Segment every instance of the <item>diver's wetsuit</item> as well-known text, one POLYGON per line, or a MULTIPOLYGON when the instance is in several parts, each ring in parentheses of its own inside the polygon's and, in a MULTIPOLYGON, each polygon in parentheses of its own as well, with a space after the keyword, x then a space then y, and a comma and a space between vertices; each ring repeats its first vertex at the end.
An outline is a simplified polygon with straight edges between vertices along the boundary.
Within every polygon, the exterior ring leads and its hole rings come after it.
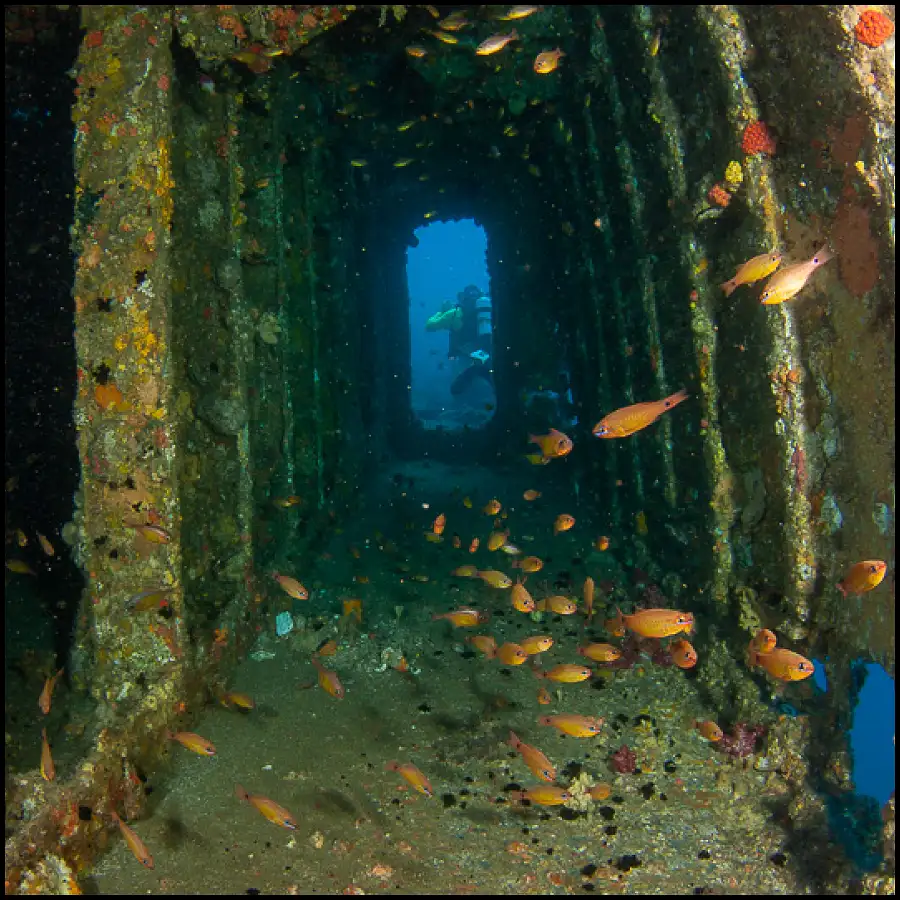
MULTIPOLYGON (((479 335, 476 302, 482 296, 480 291, 467 289, 457 295, 458 305, 462 312, 462 325, 457 331, 450 331, 449 338, 448 358, 466 357, 473 352, 480 350, 491 356, 491 335, 479 335)), ((475 359, 472 364, 453 380, 450 386, 450 395, 457 396, 463 393, 476 378, 482 378, 493 388, 492 377, 489 364, 475 359)))

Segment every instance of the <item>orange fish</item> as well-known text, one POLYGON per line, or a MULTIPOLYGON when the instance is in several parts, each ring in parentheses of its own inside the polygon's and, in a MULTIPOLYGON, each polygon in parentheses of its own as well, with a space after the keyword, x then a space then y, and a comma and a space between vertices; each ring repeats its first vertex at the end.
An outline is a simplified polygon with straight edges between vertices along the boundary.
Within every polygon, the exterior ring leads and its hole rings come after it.
POLYGON ((585 604, 586 621, 589 623, 593 615, 594 582, 591 577, 586 577, 583 588, 583 593, 585 604))
POLYGON ((493 570, 486 570, 484 571, 479 571, 477 577, 492 587, 499 589, 506 589, 512 586, 513 582, 508 576, 501 572, 493 570))
POLYGON ((629 436, 645 428, 656 421, 662 414, 676 406, 689 396, 683 388, 682 390, 662 400, 634 404, 617 410, 609 414, 594 426, 592 432, 595 436, 603 438, 620 438, 629 436))
POLYGON ((277 497, 273 498, 272 503, 279 508, 288 509, 302 502, 302 497, 295 495, 291 495, 286 497, 277 497))
POLYGON ((489 552, 494 552, 501 548, 505 543, 509 533, 508 531, 494 531, 489 536, 487 544, 487 548, 489 552))
POLYGON ((436 614, 432 616, 432 621, 441 620, 445 620, 449 621, 456 627, 474 627, 480 624, 486 623, 490 618, 490 614, 469 608, 464 608, 458 610, 442 614, 436 614))
POLYGON ((605 536, 600 536, 597 540, 594 545, 597 550, 601 552, 605 551, 609 548, 610 544, 609 538, 605 536))
POLYGON ((776 251, 771 253, 765 253, 752 258, 741 265, 731 279, 721 284, 721 286, 727 298, 740 286, 755 282, 772 274, 779 266, 783 258, 780 252, 776 251))
POLYGON ((533 670, 536 677, 543 679, 547 679, 562 683, 578 683, 586 680, 592 676, 592 670, 588 667, 575 664, 560 664, 547 671, 542 671, 538 669, 533 670))
POLYGON ((434 534, 439 536, 442 535, 446 524, 446 515, 442 513, 434 519, 432 530, 434 534))
POLYGON ((509 744, 520 753, 526 765, 536 776, 544 781, 551 782, 557 777, 555 768, 546 756, 538 749, 522 742, 514 732, 510 731, 509 744))
POLYGON ((494 658, 497 647, 496 641, 492 636, 486 635, 475 635, 467 638, 466 641, 482 653, 486 658, 490 659, 494 658))
POLYGON ((476 51, 476 55, 484 56, 493 54, 501 50, 510 42, 520 37, 514 28, 509 34, 497 34, 493 35, 477 46, 476 51))
POLYGON ((555 429, 551 428, 546 435, 528 435, 528 443, 535 443, 541 448, 541 452, 544 459, 551 459, 563 457, 570 453, 574 445, 571 439, 563 433, 555 429))
POLYGON ((659 638, 672 636, 681 632, 690 633, 694 625, 694 618, 692 613, 668 609, 652 608, 640 610, 631 615, 624 615, 617 609, 618 614, 627 628, 643 637, 659 638))
POLYGON ((276 572, 271 575, 279 584, 284 591, 286 593, 293 598, 299 600, 307 600, 309 596, 307 589, 301 583, 291 576, 283 575, 276 572))
POLYGON ((501 511, 502 507, 498 499, 494 498, 481 510, 486 515, 497 515, 501 511))
POLYGON ((761 629, 751 641, 750 647, 759 653, 767 653, 774 649, 777 643, 777 639, 774 633, 767 629, 761 629))
POLYGON ((527 661, 528 655, 520 645, 512 642, 506 642, 495 651, 495 657, 505 664, 513 666, 521 665, 527 661))
POLYGON ((479 546, 480 542, 479 538, 475 537, 471 542, 468 549, 470 554, 476 552, 479 546))
POLYGON ((810 260, 786 267, 771 277, 760 297, 760 302, 764 305, 776 305, 791 299, 804 287, 811 276, 819 267, 833 258, 833 254, 824 245, 810 260))
POLYGON ((751 642, 749 650, 749 663, 750 667, 762 666, 770 675, 779 680, 788 682, 802 680, 811 676, 814 671, 814 666, 811 661, 794 652, 785 649, 777 648, 765 653, 755 650, 751 642))
POLYGON ((318 682, 321 688, 328 693, 338 699, 344 698, 345 691, 337 673, 324 667, 314 655, 311 660, 318 673, 318 682))
POLYGON ((533 556, 527 556, 520 560, 517 560, 512 563, 512 567, 521 569, 524 572, 528 574, 534 573, 541 570, 543 563, 540 558, 533 556))
POLYGON ((386 770, 390 771, 394 771, 401 775, 412 787, 420 793, 429 798, 433 796, 433 789, 428 780, 420 770, 414 765, 410 763, 401 764, 395 761, 391 761, 386 764, 386 770))
POLYGON ((247 711, 255 709, 255 703, 251 697, 246 693, 234 691, 230 691, 222 695, 220 702, 226 707, 231 706, 247 711))
POLYGON ((545 726, 553 726, 563 733, 578 738, 594 737, 598 735, 604 722, 603 718, 564 713, 550 716, 543 716, 538 718, 538 724, 545 726))
POLYGON ((114 810, 110 810, 110 815, 118 825, 121 833, 131 851, 137 860, 146 868, 153 869, 154 865, 153 859, 142 840, 129 826, 124 823, 114 810))
POLYGON ((513 606, 518 612, 529 613, 535 609, 535 603, 532 597, 522 583, 518 582, 512 586, 511 598, 513 606))
POLYGON ((239 784, 235 784, 235 795, 241 800, 248 803, 254 807, 267 819, 277 825, 292 830, 297 828, 297 823, 291 813, 281 806, 263 795, 250 794, 239 784))
POLYGON ((523 497, 525 500, 530 502, 536 500, 542 496, 541 492, 537 491, 533 489, 529 489, 524 492, 523 497))
POLYGON ((669 653, 674 664, 678 667, 684 669, 688 669, 692 668, 697 664, 698 658, 697 652, 689 642, 683 639, 681 639, 669 645, 669 653))
POLYGON ((715 722, 708 720, 701 722, 696 720, 694 726, 699 733, 706 739, 712 742, 716 742, 722 739, 724 734, 721 728, 715 722))
POLYGON ((326 656, 332 656, 336 654, 338 644, 333 638, 325 641, 315 650, 314 655, 320 658, 326 656))
POLYGON ((571 599, 561 595, 555 595, 539 601, 535 604, 535 608, 540 611, 548 611, 560 615, 569 615, 574 614, 577 610, 577 604, 571 599))
POLYGON ((538 74, 547 74, 551 73, 557 68, 560 58, 566 55, 561 49, 557 48, 553 50, 541 52, 536 58, 533 65, 534 71, 538 74))
POLYGON ((588 791, 592 799, 599 802, 608 798, 611 794, 612 790, 610 785, 603 783, 599 783, 592 786, 588 791))
POLYGON ((550 649, 554 642, 552 637, 545 635, 535 635, 524 638, 520 641, 520 645, 525 652, 530 656, 537 655, 550 649))
POLYGON ((873 589, 879 585, 885 576, 887 567, 885 562, 881 560, 868 560, 857 563, 853 566, 847 575, 837 586, 845 598, 849 594, 855 594, 859 595, 873 589))
POLYGON ((406 53, 413 58, 422 58, 427 54, 427 50, 423 47, 419 45, 410 45, 406 47, 406 53))
POLYGON ((462 565, 451 571, 450 575, 457 577, 464 577, 468 578, 477 577, 478 573, 477 565, 462 565))
POLYGON ((40 766, 40 771, 43 778, 47 781, 53 781, 55 778, 55 769, 47 736, 46 730, 44 727, 41 732, 42 738, 42 748, 40 766))
POLYGON ((39 532, 36 532, 37 538, 43 552, 49 557, 55 557, 55 550, 52 544, 44 535, 39 532))
POLYGON ((538 690, 537 697, 538 703, 542 705, 548 705, 552 703, 552 697, 547 690, 543 686, 538 690))
POLYGON ((596 662, 603 663, 608 663, 613 662, 621 658, 621 652, 618 648, 606 643, 594 643, 577 648, 577 653, 596 662))
POLYGON ((547 785, 532 788, 528 790, 512 791, 508 795, 511 802, 518 803, 527 802, 543 806, 551 806, 562 805, 572 799, 571 793, 562 787, 547 785))
POLYGON ((553 530, 554 536, 573 527, 575 523, 575 518, 568 514, 560 514, 554 522, 553 530))
POLYGON ((167 730, 165 735, 168 739, 177 741, 186 748, 197 754, 205 756, 214 756, 216 753, 216 749, 211 742, 201 736, 194 733, 186 732, 179 732, 173 733, 167 730))
POLYGON ((158 544, 167 544, 171 541, 168 532, 158 525, 150 524, 137 524, 123 523, 128 527, 133 529, 148 542, 158 544))
POLYGON ((615 637, 623 637, 626 632, 625 624, 620 612, 614 617, 605 620, 604 625, 604 630, 605 630, 615 637))
POLYGON ((455 549, 460 549, 461 545, 461 539, 458 534, 454 534, 452 540, 452 544, 455 549))
POLYGON ((39 707, 44 716, 50 713, 52 696, 56 683, 64 671, 64 666, 53 676, 47 678, 43 688, 39 697, 39 707))

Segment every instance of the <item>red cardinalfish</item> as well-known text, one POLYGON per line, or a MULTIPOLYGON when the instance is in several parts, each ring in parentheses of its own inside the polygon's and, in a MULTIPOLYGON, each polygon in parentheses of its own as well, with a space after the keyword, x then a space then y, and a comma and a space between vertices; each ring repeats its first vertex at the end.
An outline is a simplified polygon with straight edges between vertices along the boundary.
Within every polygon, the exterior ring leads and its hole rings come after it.
POLYGON ((750 645, 752 649, 759 653, 767 653, 774 649, 777 643, 777 639, 774 633, 767 629, 761 629, 751 641, 750 645))
POLYGON ((582 738, 598 736, 605 720, 603 718, 564 713, 555 715, 538 717, 539 725, 555 727, 563 733, 573 737, 582 738))
POLYGON ((540 447, 542 455, 544 459, 551 459, 563 457, 570 453, 574 445, 571 439, 563 433, 555 429, 551 428, 546 435, 538 435, 528 434, 528 443, 535 443, 540 447))
POLYGON ((534 656, 547 651, 554 644, 553 638, 547 635, 534 635, 522 639, 519 643, 522 649, 530 656, 534 656))
POLYGON ((554 535, 567 531, 573 527, 575 523, 575 518, 568 514, 560 514, 554 522, 553 531, 554 535))
POLYGON ((118 825, 121 833, 133 855, 145 868, 154 869, 154 864, 153 859, 146 846, 136 832, 123 822, 114 810, 110 810, 110 815, 118 825))
POLYGON ((248 803, 254 807, 267 819, 277 825, 291 830, 296 829, 297 823, 290 812, 267 797, 256 794, 250 794, 239 784, 235 784, 235 795, 241 800, 248 803))
POLYGON ((313 656, 311 660, 318 673, 318 682, 321 688, 331 695, 338 699, 343 699, 345 692, 344 688, 336 672, 326 668, 320 662, 317 657, 313 656))
POLYGON ((621 658, 621 651, 617 648, 607 643, 592 643, 578 648, 577 653, 596 662, 603 663, 611 663, 621 658))
POLYGON ((395 761, 391 761, 386 764, 386 770, 396 772, 402 776, 412 787, 420 793, 429 798, 433 796, 433 790, 431 785, 427 778, 416 766, 411 763, 405 763, 401 764, 395 761))
POLYGON ((585 612, 586 616, 585 623, 585 627, 589 623, 593 615, 594 581, 589 575, 585 580, 583 588, 583 595, 585 603, 585 612))
POLYGON ((466 638, 466 642, 470 644, 483 654, 486 658, 490 659, 494 658, 497 647, 497 643, 493 636, 487 635, 475 635, 466 638))
POLYGON ((832 259, 833 255, 824 245, 807 261, 789 266, 776 273, 767 283, 763 292, 759 298, 762 305, 776 305, 791 299, 802 290, 813 273, 822 265, 832 259))
POLYGON ((529 613, 535 609, 535 603, 532 597, 525 587, 521 582, 517 582, 512 586, 511 597, 513 606, 518 612, 529 613))
POLYGON ((431 621, 445 620, 449 621, 454 627, 474 627, 478 625, 483 624, 490 620, 490 614, 470 608, 462 608, 457 610, 441 614, 434 614, 431 621))
POLYGON ((626 627, 632 631, 643 637, 656 638, 668 637, 682 632, 690 633, 694 625, 694 618, 692 613, 660 608, 642 609, 631 615, 624 615, 617 607, 617 613, 626 627))
POLYGON ((670 644, 668 648, 671 659, 676 666, 682 669, 690 669, 697 665, 698 658, 698 654, 692 645, 683 638, 670 644))
POLYGON ((544 806, 551 806, 562 805, 572 799, 571 793, 562 787, 548 785, 538 786, 527 790, 511 791, 508 796, 511 802, 520 803, 527 801, 533 804, 544 806))
POLYGON ((55 557, 55 549, 52 544, 44 535, 39 532, 35 532, 42 550, 47 557, 55 557))
POLYGON ((167 739, 174 740, 178 742, 186 748, 199 755, 208 756, 214 756, 216 753, 216 749, 213 744, 201 736, 194 733, 186 732, 179 732, 173 733, 167 730, 166 735, 167 739))
POLYGON ((446 524, 446 515, 442 513, 434 520, 432 528, 433 534, 440 536, 442 535, 446 524))
POLYGON ((279 584, 286 594, 297 600, 307 600, 309 596, 307 589, 296 579, 292 577, 275 572, 271 575, 279 584))
POLYGON ((42 738, 42 748, 40 764, 40 773, 47 782, 55 780, 55 769, 47 736, 46 729, 42 728, 41 734, 42 738))
POLYGON ((476 55, 484 56, 493 54, 503 49, 509 43, 519 37, 518 32, 514 29, 507 34, 495 34, 483 41, 476 49, 476 55))
POLYGON ((520 560, 515 560, 512 564, 512 568, 518 568, 527 574, 536 573, 534 572, 540 571, 543 566, 543 561, 539 558, 535 556, 527 556, 520 560))
POLYGON ((492 587, 499 589, 506 589, 511 587, 513 583, 511 579, 503 573, 495 570, 486 570, 477 572, 477 577, 492 587))
POLYGON ((505 664, 513 666, 521 665, 527 661, 528 655, 524 649, 519 644, 511 642, 507 642, 497 649, 494 656, 505 664))
POLYGON ((763 653, 755 649, 753 640, 748 650, 748 662, 750 667, 761 666, 773 677, 779 680, 789 682, 802 680, 811 676, 815 670, 812 662, 799 654, 782 648, 776 648, 768 652, 763 653))
POLYGON ((603 438, 621 438, 629 436, 651 425, 663 414, 688 398, 686 390, 682 390, 662 400, 638 403, 617 410, 607 415, 593 427, 592 432, 595 436, 603 438))
POLYGON ((860 594, 870 591, 879 585, 885 576, 887 565, 883 560, 867 560, 858 563, 853 566, 847 575, 837 586, 845 598, 849 594, 860 594))
POLYGON ((784 257, 779 251, 768 253, 763 253, 743 263, 737 270, 734 276, 729 280, 720 285, 727 298, 741 285, 753 283, 769 276, 777 269, 784 257))
POLYGON ((508 743, 521 754, 523 760, 528 767, 536 776, 544 781, 551 782, 557 777, 555 768, 548 758, 538 749, 522 742, 514 732, 510 731, 508 743))
POLYGON ((714 722, 710 720, 700 721, 695 720, 694 725, 695 729, 699 732, 702 737, 711 742, 716 742, 722 739, 724 734, 721 728, 714 722))
POLYGON ((592 670, 588 667, 576 664, 560 664, 549 670, 545 671, 535 668, 532 670, 535 676, 540 679, 547 679, 561 683, 578 683, 586 680, 592 676, 592 670))
POLYGON ((49 714, 51 707, 52 696, 56 683, 64 671, 64 667, 59 669, 55 675, 47 678, 38 700, 40 711, 45 715, 49 714))
POLYGON ((534 71, 538 74, 548 74, 553 72, 558 67, 559 61, 562 57, 566 55, 560 48, 555 48, 557 49, 540 52, 534 61, 533 66, 534 71))
POLYGON ((483 507, 482 512, 486 515, 496 515, 501 512, 502 506, 498 499, 494 498, 487 504, 483 507))
POLYGON ((555 595, 550 597, 542 599, 535 604, 535 609, 542 612, 549 611, 558 615, 569 615, 574 614, 577 610, 577 604, 571 599, 561 595, 555 595))

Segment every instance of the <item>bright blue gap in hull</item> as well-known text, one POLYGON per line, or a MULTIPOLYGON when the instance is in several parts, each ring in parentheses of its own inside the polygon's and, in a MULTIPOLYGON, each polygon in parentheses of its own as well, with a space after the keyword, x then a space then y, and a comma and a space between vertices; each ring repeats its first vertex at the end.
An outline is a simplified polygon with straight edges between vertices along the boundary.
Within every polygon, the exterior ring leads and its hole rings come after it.
POLYGON ((411 403, 413 412, 426 428, 454 430, 482 427, 492 417, 496 398, 490 377, 491 360, 483 363, 469 355, 478 349, 465 343, 455 358, 451 359, 451 337, 449 329, 425 330, 428 321, 459 304, 459 296, 467 286, 474 285, 487 295, 479 307, 485 328, 492 320, 489 298, 490 288, 486 263, 487 237, 483 228, 470 219, 453 221, 436 221, 415 230, 418 245, 410 248, 407 255, 407 273, 410 303, 411 403))

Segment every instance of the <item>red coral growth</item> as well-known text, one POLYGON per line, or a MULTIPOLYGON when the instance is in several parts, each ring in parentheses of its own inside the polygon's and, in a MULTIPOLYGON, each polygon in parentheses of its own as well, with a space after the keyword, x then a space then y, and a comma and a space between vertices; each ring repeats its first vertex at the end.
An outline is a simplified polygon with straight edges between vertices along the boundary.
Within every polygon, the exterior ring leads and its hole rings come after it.
POLYGON ((838 206, 831 235, 831 239, 838 256, 840 278, 845 287, 856 297, 860 298, 873 288, 879 276, 878 263, 877 244, 871 233, 868 210, 850 198, 843 198, 838 206))
POLYGON ((276 7, 270 11, 269 16, 270 20, 277 26, 281 28, 291 28, 296 22, 298 18, 298 14, 292 7, 276 7))
POLYGON ((714 746, 719 750, 730 756, 737 758, 744 758, 754 753, 757 739, 763 735, 766 730, 764 726, 750 726, 746 723, 736 723, 731 736, 724 736, 714 746))
POLYGON ((876 10, 870 9, 863 12, 855 28, 855 33, 858 41, 872 48, 880 47, 894 32, 894 23, 882 13, 876 10))
POLYGON ((103 31, 96 30, 88 33, 85 39, 85 45, 89 48, 97 48, 103 45, 103 31))
POLYGON ((707 195, 709 202, 713 204, 724 208, 729 205, 731 198, 731 194, 720 184, 715 184, 710 190, 707 195))
POLYGON ((765 153, 770 156, 774 156, 776 149, 775 142, 765 124, 761 120, 749 123, 744 132, 742 142, 742 149, 745 154, 751 155, 761 153, 765 153))
POLYGON ((622 745, 622 747, 611 756, 611 764, 615 771, 621 774, 630 774, 634 773, 636 766, 636 754, 630 750, 626 745, 622 745))

